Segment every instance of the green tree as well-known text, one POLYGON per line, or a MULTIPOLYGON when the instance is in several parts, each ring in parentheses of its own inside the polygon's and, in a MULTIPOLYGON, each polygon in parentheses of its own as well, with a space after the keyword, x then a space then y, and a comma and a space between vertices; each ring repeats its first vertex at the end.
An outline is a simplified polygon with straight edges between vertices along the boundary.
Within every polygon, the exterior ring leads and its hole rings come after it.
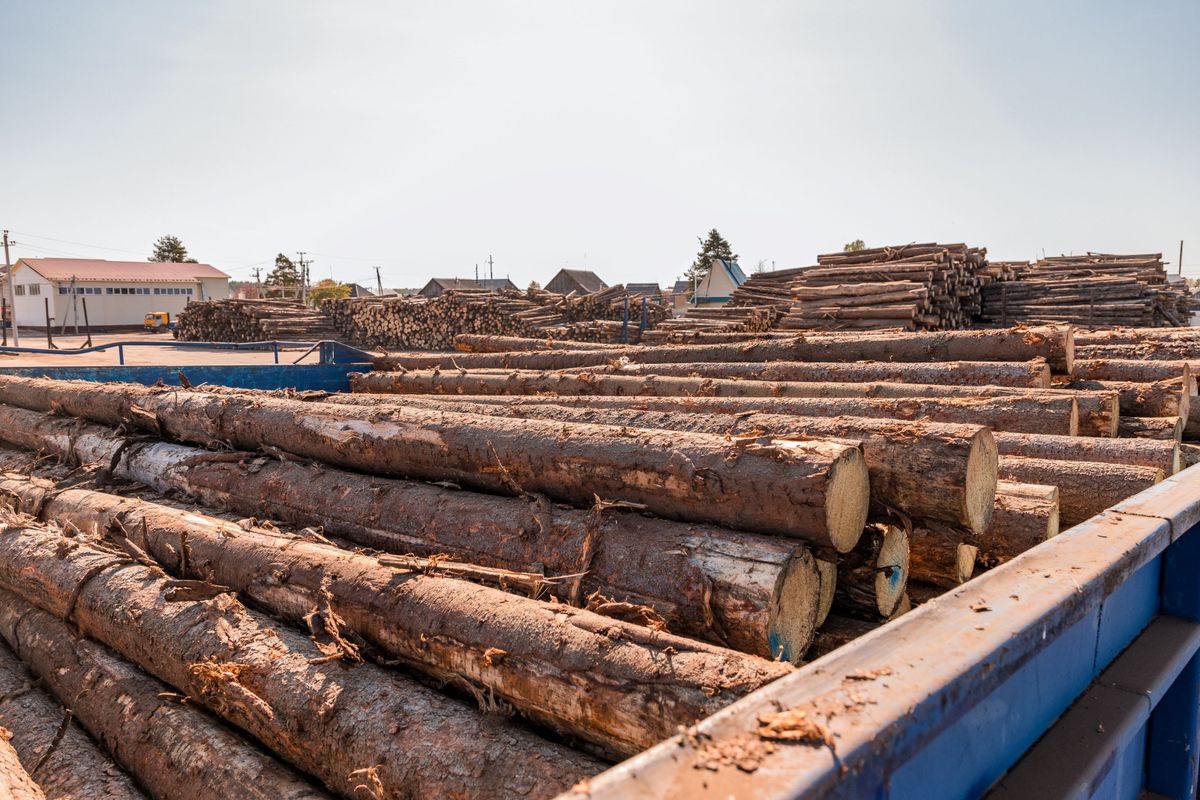
POLYGON ((186 248, 178 237, 171 235, 163 235, 154 243, 152 255, 148 260, 152 262, 193 263, 198 263, 196 259, 189 257, 186 248))
POLYGON ((265 284, 273 286, 295 286, 301 282, 300 270, 286 255, 280 253, 276 256, 274 268, 264 280, 265 284))
POLYGON ((698 238, 701 248, 686 274, 689 281, 697 284, 707 275, 711 268, 711 263, 714 258, 729 261, 737 261, 738 256, 732 252, 731 244, 722 237, 716 228, 710 230, 705 238, 698 238))
POLYGON ((314 305, 318 305, 322 299, 342 299, 350 296, 351 288, 349 285, 337 282, 331 279, 323 279, 310 289, 308 293, 309 302, 314 305))
POLYGON ((860 239, 857 239, 844 245, 843 252, 857 252, 867 249, 864 241, 860 239))

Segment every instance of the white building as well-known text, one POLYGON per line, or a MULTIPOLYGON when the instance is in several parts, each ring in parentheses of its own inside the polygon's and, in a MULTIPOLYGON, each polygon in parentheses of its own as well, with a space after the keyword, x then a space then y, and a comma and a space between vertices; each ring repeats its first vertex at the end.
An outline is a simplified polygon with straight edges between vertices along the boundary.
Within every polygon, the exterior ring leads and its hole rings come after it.
POLYGON ((719 259, 712 259, 710 269, 703 279, 699 282, 692 299, 692 304, 723 304, 729 300, 732 292, 746 281, 746 277, 736 262, 719 259))
POLYGON ((172 322, 190 300, 224 299, 229 296, 229 276, 210 265, 193 263, 137 262, 59 258, 21 258, 12 267, 13 298, 9 298, 6 285, 4 289, 4 300, 14 302, 18 326, 44 327, 46 323, 46 299, 53 325, 74 325, 76 313, 81 329, 84 323, 83 304, 77 300, 86 300, 87 321, 93 327, 141 325, 147 313, 165 311, 170 313, 172 322))

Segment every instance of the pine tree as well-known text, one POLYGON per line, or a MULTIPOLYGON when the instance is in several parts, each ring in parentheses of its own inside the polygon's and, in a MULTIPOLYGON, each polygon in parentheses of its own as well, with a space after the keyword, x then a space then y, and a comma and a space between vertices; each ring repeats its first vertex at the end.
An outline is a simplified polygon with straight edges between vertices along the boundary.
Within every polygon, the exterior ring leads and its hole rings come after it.
POLYGON ((711 268, 712 259, 718 259, 737 262, 738 257, 732 250, 730 243, 722 237, 716 228, 710 230, 704 239, 697 238, 701 248, 686 274, 689 281, 696 285, 707 275, 711 268))
POLYGON ((186 248, 178 237, 171 235, 163 235, 154 243, 152 256, 148 260, 152 262, 191 263, 198 263, 196 259, 189 257, 186 248))
POLYGON ((294 286, 300 283, 301 278, 299 269, 292 260, 282 253, 276 255, 274 268, 265 279, 263 283, 274 286, 294 286))
POLYGON ((866 249, 865 242, 861 239, 857 239, 844 245, 843 252, 858 252, 866 249))

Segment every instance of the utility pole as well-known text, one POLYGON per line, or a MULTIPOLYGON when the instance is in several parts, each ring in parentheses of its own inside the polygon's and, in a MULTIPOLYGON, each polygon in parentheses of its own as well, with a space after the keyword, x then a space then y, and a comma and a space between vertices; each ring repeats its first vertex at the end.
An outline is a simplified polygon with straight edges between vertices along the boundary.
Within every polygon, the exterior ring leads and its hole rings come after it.
POLYGON ((1178 273, 1181 277, 1183 273, 1183 248, 1184 242, 1182 239, 1180 242, 1178 262, 1178 273))
POLYGON ((384 292, 383 290, 380 269, 379 265, 374 267, 377 280, 377 287, 379 296, 383 296, 384 292))
POLYGON ((489 270, 489 280, 494 280, 494 266, 492 256, 493 255, 489 254, 488 262, 489 270))
POLYGON ((301 281, 300 292, 300 298, 302 303, 307 304, 308 274, 308 268, 309 264, 304 257, 307 251, 298 251, 298 262, 300 266, 300 277, 301 281))
POLYGON ((3 243, 6 273, 6 280, 8 295, 9 306, 11 310, 11 324, 13 337, 13 346, 19 346, 19 336, 16 318, 15 297, 12 275, 12 266, 10 261, 9 250, 10 242, 8 230, 3 230, 3 243))

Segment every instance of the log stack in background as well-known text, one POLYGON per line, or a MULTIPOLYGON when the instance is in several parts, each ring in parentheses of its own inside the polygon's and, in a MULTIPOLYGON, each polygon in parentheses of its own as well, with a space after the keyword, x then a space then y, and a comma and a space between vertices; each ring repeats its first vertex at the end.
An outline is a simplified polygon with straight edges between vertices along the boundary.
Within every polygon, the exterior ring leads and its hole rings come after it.
POLYGON ((671 314, 668 308, 658 300, 631 296, 619 285, 586 295, 561 295, 542 290, 513 291, 452 289, 433 299, 416 296, 376 298, 354 298, 323 301, 322 307, 346 340, 360 346, 413 350, 451 349, 455 335, 474 334, 550 338, 588 342, 619 343, 626 329, 623 323, 628 299, 628 337, 636 342, 645 310, 646 326, 651 329, 671 314))
POLYGON ((290 300, 248 300, 229 299, 190 302, 178 318, 177 338, 184 341, 248 342, 275 340, 312 341, 340 338, 330 319, 320 311, 290 300))
POLYGON ((1017 264, 1011 277, 987 284, 983 289, 983 305, 978 317, 982 322, 999 324, 1061 322, 1092 328, 1116 326, 1151 326, 1176 327, 1189 325, 1194 303, 1184 281, 1169 281, 1160 254, 1134 254, 1126 255, 1090 253, 1079 256, 1063 256, 1044 258, 1033 264, 1017 264))

